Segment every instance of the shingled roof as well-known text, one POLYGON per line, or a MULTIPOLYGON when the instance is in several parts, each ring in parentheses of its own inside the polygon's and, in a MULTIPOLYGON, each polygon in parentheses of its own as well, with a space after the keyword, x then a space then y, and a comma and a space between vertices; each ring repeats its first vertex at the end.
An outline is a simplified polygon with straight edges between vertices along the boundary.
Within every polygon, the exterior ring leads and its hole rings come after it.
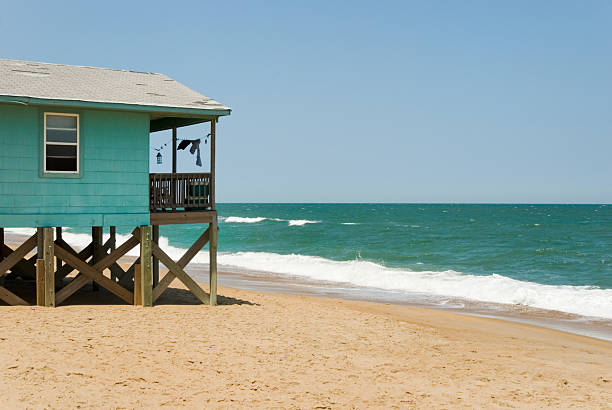
POLYGON ((163 74, 81 66, 76 66, 0 59, 0 96, 10 96, 54 100, 77 101, 96 103, 121 104, 179 109, 201 110, 203 114, 215 112, 215 115, 229 115, 230 108, 187 87, 163 74))

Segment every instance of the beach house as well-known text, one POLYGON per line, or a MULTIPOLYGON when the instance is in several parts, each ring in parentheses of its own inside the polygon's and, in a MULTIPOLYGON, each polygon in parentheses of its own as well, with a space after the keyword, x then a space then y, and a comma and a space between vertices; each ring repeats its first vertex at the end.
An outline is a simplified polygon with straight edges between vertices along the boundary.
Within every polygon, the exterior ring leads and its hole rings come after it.
POLYGON ((217 258, 217 214, 215 206, 215 139, 218 119, 231 113, 229 108, 162 74, 80 66, 63 65, 0 59, 0 300, 12 305, 35 304, 48 307, 70 302, 70 297, 89 282, 105 288, 129 304, 151 306, 176 278, 204 303, 216 304, 217 258), (210 171, 203 173, 176 173, 177 128, 200 123, 210 123, 210 171), (173 260, 158 244, 159 226, 168 224, 202 224, 202 234, 179 260, 173 260), (172 130, 172 173, 150 173, 150 132, 172 130), (208 242, 210 253, 210 286, 207 294, 183 269, 208 242), (62 227, 91 228, 91 243, 86 248, 75 250, 62 238, 62 227), (36 227, 36 232, 19 246, 9 246, 4 242, 4 227, 36 227), (10 283, 22 279, 36 287, 36 301, 30 303, 10 283), (140 249, 140 257, 126 270, 116 262, 136 246, 140 249), (116 226, 129 226, 133 231, 125 243, 117 244, 116 226), (159 280, 160 262, 170 271, 159 280), (103 233, 107 228, 108 240, 103 243, 103 233))

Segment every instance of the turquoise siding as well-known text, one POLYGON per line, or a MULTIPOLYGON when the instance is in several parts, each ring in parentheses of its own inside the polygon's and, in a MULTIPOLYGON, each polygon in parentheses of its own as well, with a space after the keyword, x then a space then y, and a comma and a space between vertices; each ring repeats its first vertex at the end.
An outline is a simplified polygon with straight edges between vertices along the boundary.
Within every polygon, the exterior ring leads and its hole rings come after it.
POLYGON ((149 225, 149 196, 148 192, 149 156, 149 113, 96 110, 80 110, 5 104, 0 104, 0 227, 71 226, 149 225), (43 112, 70 112, 80 114, 80 176, 43 175, 42 170, 43 112))

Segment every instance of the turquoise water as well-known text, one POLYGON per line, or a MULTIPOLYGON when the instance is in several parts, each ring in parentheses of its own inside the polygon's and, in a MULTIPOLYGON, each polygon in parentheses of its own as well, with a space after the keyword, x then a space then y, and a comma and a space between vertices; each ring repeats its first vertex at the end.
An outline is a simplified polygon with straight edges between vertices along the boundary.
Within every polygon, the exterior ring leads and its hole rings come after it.
MULTIPOLYGON (((443 302, 448 298, 509 305, 519 305, 603 318, 612 319, 612 205, 500 205, 416 204, 219 204, 219 262, 222 266, 294 277, 322 283, 393 292, 395 300, 413 301, 418 296, 432 296, 443 302)), ((202 226, 177 225, 161 227, 162 245, 172 248, 177 257, 202 233, 202 226)), ((206 264, 207 258, 203 252, 193 262, 206 264)))
MULTIPOLYGON (((250 251, 318 256, 338 261, 366 260, 389 267, 406 268, 415 271, 450 270, 477 275, 489 275, 494 273, 519 280, 555 285, 589 285, 607 289, 612 288, 612 206, 600 205, 509 205, 331 204, 223 204, 218 206, 220 218, 219 249, 224 252, 250 251), (226 222, 227 217, 268 218, 259 222, 226 222), (289 226, 289 220, 320 221, 299 226, 289 226)), ((180 247, 188 247, 201 228, 189 226, 162 227, 161 234, 170 238, 170 243, 180 247)))

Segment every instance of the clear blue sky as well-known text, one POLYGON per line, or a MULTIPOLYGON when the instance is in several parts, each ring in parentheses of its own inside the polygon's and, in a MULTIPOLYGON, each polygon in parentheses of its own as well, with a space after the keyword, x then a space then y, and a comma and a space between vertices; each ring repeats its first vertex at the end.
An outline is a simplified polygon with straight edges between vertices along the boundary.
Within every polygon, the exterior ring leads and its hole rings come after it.
MULTIPOLYGON (((232 116, 222 119, 218 125, 217 195, 219 202, 612 202, 612 1, 542 1, 300 2, 133 2, 124 0, 91 2, 3 2, 0 17, 0 55, 5 58, 161 72, 233 108, 232 116)), ((179 170, 196 171, 191 158, 183 158, 179 170)), ((202 127, 182 131, 183 137, 204 135, 202 127)), ((168 136, 154 136, 155 144, 168 136)))

